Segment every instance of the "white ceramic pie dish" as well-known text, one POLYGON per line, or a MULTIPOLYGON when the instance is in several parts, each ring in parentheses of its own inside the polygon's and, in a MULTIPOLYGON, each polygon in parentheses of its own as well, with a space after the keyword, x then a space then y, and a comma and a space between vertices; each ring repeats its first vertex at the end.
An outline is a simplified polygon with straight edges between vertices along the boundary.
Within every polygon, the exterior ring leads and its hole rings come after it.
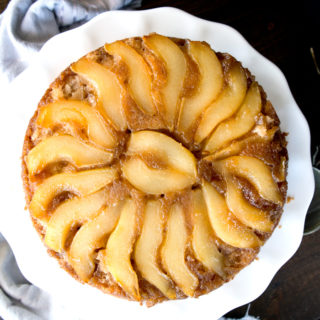
POLYGON ((226 25, 205 21, 173 8, 159 8, 145 11, 116 11, 103 13, 81 27, 56 36, 49 40, 36 57, 34 64, 20 75, 9 87, 4 97, 0 129, 2 144, 1 168, 4 168, 0 185, 2 210, 0 216, 0 230, 11 245, 21 271, 29 281, 48 292, 65 303, 74 315, 74 319, 104 319, 108 317, 116 316, 121 319, 127 317, 145 319, 163 319, 167 318, 190 319, 205 317, 215 320, 225 313, 258 297, 267 287, 278 270, 296 251, 302 239, 305 216, 314 191, 314 183, 310 154, 310 134, 307 122, 294 100, 284 76, 278 68, 252 48, 238 32, 226 25), (102 293, 96 289, 79 283, 62 270, 55 259, 49 257, 45 249, 31 223, 28 212, 24 210, 25 203, 21 179, 21 154, 25 131, 41 97, 49 85, 63 69, 83 55, 107 42, 127 37, 146 34, 156 32, 169 36, 207 41, 215 50, 230 53, 254 74, 267 93, 280 118, 282 131, 289 133, 288 138, 289 165, 288 176, 288 195, 294 197, 293 201, 285 205, 284 212, 280 222, 280 226, 262 248, 257 260, 240 272, 235 279, 212 292, 199 298, 165 302, 152 308, 141 307, 138 303, 125 301, 102 293))

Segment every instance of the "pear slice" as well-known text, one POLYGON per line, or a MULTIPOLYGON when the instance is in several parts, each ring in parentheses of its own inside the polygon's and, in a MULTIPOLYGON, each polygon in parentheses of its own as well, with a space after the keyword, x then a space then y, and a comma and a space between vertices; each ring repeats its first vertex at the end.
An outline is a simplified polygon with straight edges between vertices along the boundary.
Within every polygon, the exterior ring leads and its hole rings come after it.
POLYGON ((94 260, 95 256, 95 251, 100 248, 105 248, 107 242, 107 238, 116 226, 120 215, 121 208, 123 203, 121 202, 116 205, 108 207, 102 210, 102 212, 96 217, 82 226, 73 239, 68 255, 69 257, 69 261, 80 278, 86 282, 90 279, 95 269, 95 264, 94 260))
POLYGON ((283 200, 281 195, 277 184, 274 180, 272 176, 272 172, 269 166, 267 165, 261 160, 254 157, 246 156, 232 156, 232 157, 222 160, 227 169, 234 174, 242 177, 247 179, 257 190, 260 196, 265 199, 279 205, 283 205, 283 200))
POLYGON ((240 248, 255 248, 261 246, 262 242, 251 229, 240 223, 232 214, 227 207, 226 202, 224 198, 209 182, 203 181, 202 186, 203 193, 206 203, 210 222, 213 229, 216 235, 222 240, 226 243, 232 246, 240 248))
POLYGON ((80 226, 97 215, 106 201, 106 196, 105 189, 104 189, 85 197, 71 199, 66 201, 57 208, 54 212, 48 223, 45 238, 46 245, 51 249, 61 253, 65 248, 66 239, 72 227, 80 226))
POLYGON ((144 152, 148 152, 157 156, 169 167, 186 174, 195 179, 197 175, 196 160, 192 153, 178 142, 164 134, 158 132, 150 131, 141 131, 139 132, 132 133, 129 141, 127 153, 129 155, 141 154, 144 152))
POLYGON ((185 253, 188 242, 188 237, 184 214, 182 206, 178 204, 174 204, 170 211, 167 223, 167 232, 161 250, 161 261, 165 270, 180 288, 186 295, 192 297, 199 283, 198 279, 188 268, 185 261, 185 253))
POLYGON ((125 161, 122 167, 122 171, 125 177, 133 186, 142 191, 148 194, 162 194, 182 190, 195 183, 196 179, 184 173, 176 171, 172 169, 153 169, 146 165, 144 161, 138 158, 131 158, 125 161))
POLYGON ((107 126, 105 122, 101 117, 97 110, 92 107, 88 104, 82 101, 70 100, 61 99, 47 105, 41 109, 37 119, 37 125, 46 128, 53 128, 59 125, 63 126, 64 128, 69 125, 71 134, 77 136, 76 128, 85 129, 88 137, 90 141, 102 147, 109 149, 114 148, 116 141, 107 126))
POLYGON ((212 153, 229 143, 233 140, 238 138, 242 136, 248 132, 254 127, 255 123, 255 119, 258 114, 261 110, 261 104, 262 106, 260 90, 257 83, 254 82, 248 91, 243 103, 238 111, 234 117, 223 122, 219 124, 216 129, 209 138, 205 145, 204 150, 207 152, 212 153))
POLYGON ((95 192, 102 188, 117 178, 117 171, 113 168, 107 168, 103 169, 97 169, 74 173, 63 173, 52 176, 44 181, 36 190, 32 198, 29 208, 32 216, 45 221, 48 220, 46 213, 49 206, 56 196, 65 191, 72 192, 79 196, 84 196, 95 192))
POLYGON ((182 91, 187 69, 187 63, 184 55, 180 48, 173 41, 166 37, 158 34, 151 34, 151 35, 143 37, 143 39, 147 47, 153 51, 165 63, 167 76, 165 85, 161 89, 162 96, 163 98, 165 117, 169 130, 173 131, 181 102, 180 97, 182 91))
POLYGON ((229 176, 227 179, 227 183, 226 202, 229 208, 239 221, 248 226, 259 231, 266 232, 271 232, 273 228, 273 224, 269 217, 267 213, 259 209, 254 207, 248 203, 246 199, 245 200, 241 191, 235 182, 233 178, 229 176))
POLYGON ((131 95, 140 109, 150 115, 154 115, 156 113, 156 109, 154 103, 151 90, 152 86, 152 75, 151 71, 149 67, 141 55, 133 48, 124 42, 122 41, 117 41, 109 44, 105 44, 105 51, 111 55, 120 57, 123 62, 127 65, 129 73, 128 84, 129 91, 131 95))
POLYGON ((248 143, 256 141, 255 139, 258 137, 254 136, 250 136, 239 141, 235 141, 226 147, 220 150, 216 151, 216 152, 205 157, 203 158, 207 161, 214 161, 229 157, 235 155, 239 154, 242 150, 248 143))
POLYGON ((117 226, 110 236, 106 248, 102 253, 102 269, 110 272, 114 279, 124 290, 127 294, 136 300, 140 300, 139 288, 137 275, 133 269, 130 259, 137 233, 138 223, 138 217, 136 205, 132 199, 126 199, 122 208, 120 218, 117 226))
POLYGON ((123 163, 122 170, 124 175, 129 182, 141 191, 151 194, 159 194, 181 190, 191 185, 196 181, 197 175, 196 161, 192 153, 173 139, 159 132, 147 131, 140 131, 132 134, 128 144, 128 148, 127 153, 130 157, 123 163), (156 160, 160 159, 161 163, 158 167, 152 168, 147 165, 143 160, 143 153, 147 153, 153 155, 156 160))
POLYGON ((202 142, 216 127, 219 123, 233 115, 237 111, 246 95, 247 85, 247 79, 243 69, 239 63, 236 63, 227 74, 227 86, 223 90, 216 100, 207 108, 202 117, 199 125, 195 134, 195 142, 198 143, 202 142))
POLYGON ((190 97, 184 99, 178 122, 178 130, 182 133, 186 133, 191 126, 198 118, 208 105, 215 99, 216 99, 222 88, 224 79, 222 67, 217 57, 212 49, 207 45, 201 42, 195 41, 188 41, 188 53, 198 66, 200 73, 200 82, 195 94, 190 97))
POLYGON ((161 291, 168 299, 176 299, 176 293, 171 281, 160 269, 157 262, 157 258, 158 250, 163 240, 164 222, 163 214, 161 210, 161 205, 160 201, 151 200, 147 202, 145 210, 142 230, 139 238, 136 244, 134 254, 134 259, 140 272, 143 277, 161 291))
POLYGON ((240 153, 247 145, 259 142, 266 142, 270 141, 274 138, 274 134, 280 129, 276 126, 266 131, 266 134, 263 136, 257 135, 259 134, 254 134, 241 140, 235 141, 233 142, 228 146, 216 152, 215 153, 205 157, 204 159, 208 161, 213 161, 218 160, 236 155, 240 153))
POLYGON ((101 114, 113 124, 116 129, 123 131, 127 129, 127 123, 122 106, 121 99, 124 89, 118 80, 116 75, 108 69, 102 65, 86 58, 82 58, 75 63, 71 65, 71 70, 82 76, 94 86, 97 92, 98 100, 98 107, 101 114))
POLYGON ((213 271, 220 275, 221 277, 225 277, 224 266, 224 257, 219 251, 215 243, 214 235, 209 221, 208 216, 206 205, 202 193, 201 189, 197 189, 192 191, 192 218, 193 222, 192 241, 192 246, 196 257, 208 270, 213 271))
POLYGON ((30 175, 34 175, 42 171, 47 165, 63 161, 67 161, 79 169, 98 165, 109 164, 113 158, 113 153, 91 146, 74 137, 66 135, 62 135, 60 136, 52 136, 42 141, 33 148, 28 154, 26 158, 26 164, 30 175))

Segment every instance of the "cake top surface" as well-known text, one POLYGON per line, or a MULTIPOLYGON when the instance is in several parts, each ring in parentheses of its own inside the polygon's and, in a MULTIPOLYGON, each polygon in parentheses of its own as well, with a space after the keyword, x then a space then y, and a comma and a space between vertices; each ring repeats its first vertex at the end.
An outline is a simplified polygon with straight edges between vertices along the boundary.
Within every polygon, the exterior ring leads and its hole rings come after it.
POLYGON ((286 194, 287 155, 285 138, 279 129, 280 122, 265 93, 248 70, 228 54, 215 53, 206 42, 169 38, 156 34, 116 41, 94 51, 75 62, 56 79, 43 97, 27 131, 24 150, 24 182, 31 215, 36 227, 50 251, 72 275, 107 292, 152 304, 162 300, 198 296, 208 292, 233 278, 236 273, 252 261, 279 221, 286 194))

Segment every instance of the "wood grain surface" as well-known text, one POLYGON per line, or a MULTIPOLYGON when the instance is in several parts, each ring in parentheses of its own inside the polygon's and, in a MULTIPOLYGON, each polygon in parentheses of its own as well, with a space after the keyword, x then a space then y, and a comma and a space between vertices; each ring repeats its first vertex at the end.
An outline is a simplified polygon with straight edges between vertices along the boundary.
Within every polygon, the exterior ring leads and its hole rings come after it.
MULTIPOLYGON (((320 143, 317 112, 320 107, 320 76, 317 72, 310 50, 312 47, 319 66, 320 66, 320 39, 319 35, 320 27, 320 2, 316 0, 301 2, 269 1, 201 0, 194 1, 182 0, 144 0, 141 9, 145 9, 163 6, 171 6, 179 8, 199 17, 209 20, 227 24, 238 30, 259 52, 279 66, 286 76, 295 99, 309 122, 312 136, 312 153, 320 143)), ((261 320, 273 320, 277 319, 290 320, 320 320, 320 232, 304 237, 298 251, 290 261, 281 268, 266 291, 257 299, 251 303, 250 315, 258 316, 261 320)), ((229 312, 228 316, 235 318, 243 316, 247 309, 247 305, 229 312)), ((0 12, 4 9, 8 1, 0 0, 0 12)))

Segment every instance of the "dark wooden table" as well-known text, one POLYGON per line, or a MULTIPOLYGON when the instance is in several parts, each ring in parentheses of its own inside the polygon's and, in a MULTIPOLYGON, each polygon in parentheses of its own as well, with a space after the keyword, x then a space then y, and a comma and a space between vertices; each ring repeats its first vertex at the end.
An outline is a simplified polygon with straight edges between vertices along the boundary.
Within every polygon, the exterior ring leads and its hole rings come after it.
POLYGON ((0 13, 4 10, 6 6, 9 1, 5 0, 0 0, 0 13))
MULTIPOLYGON (((312 46, 320 67, 320 17, 320 4, 319 0, 299 2, 297 6, 291 2, 287 5, 282 1, 242 1, 220 0, 198 0, 194 1, 182 0, 144 0, 141 9, 145 9, 163 6, 173 6, 205 19, 227 24, 238 30, 259 52, 279 66, 286 76, 293 94, 297 102, 309 123, 312 135, 312 144, 311 151, 314 152, 316 145, 320 145, 318 119, 315 112, 320 108, 320 74, 318 74, 310 52, 312 46)), ((266 291, 257 299, 251 303, 250 314, 259 317, 263 320, 273 320, 277 319, 290 320, 320 320, 320 232, 304 237, 298 251, 290 261, 279 271, 266 291)), ((244 306, 229 313, 228 316, 236 318, 244 315, 248 306, 244 306)), ((4 9, 8 1, 0 0, 0 12, 4 9)))

